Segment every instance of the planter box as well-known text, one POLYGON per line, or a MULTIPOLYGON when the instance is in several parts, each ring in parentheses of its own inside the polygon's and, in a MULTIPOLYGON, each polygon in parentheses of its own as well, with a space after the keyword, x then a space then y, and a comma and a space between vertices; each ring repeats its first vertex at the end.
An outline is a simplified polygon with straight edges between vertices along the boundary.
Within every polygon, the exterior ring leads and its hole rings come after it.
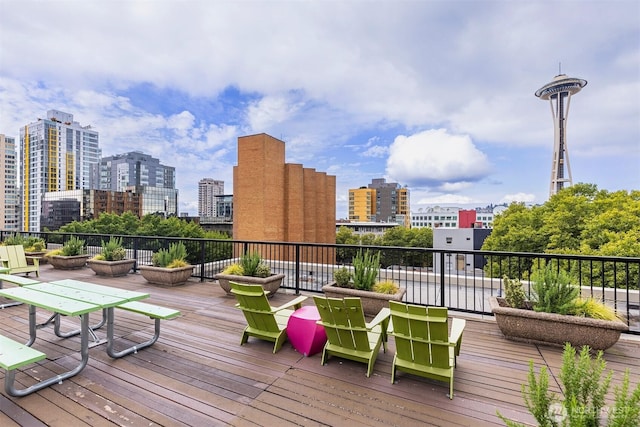
POLYGON ((92 256, 88 254, 84 254, 82 255, 71 256, 53 255, 48 257, 50 263, 54 268, 58 269, 67 270, 78 269, 83 268, 86 264, 87 260, 92 256))
POLYGON ((114 261, 110 261, 89 259, 87 262, 88 267, 94 271, 96 275, 111 277, 119 277, 127 275, 132 268, 134 267, 135 261, 134 259, 129 259, 114 261))
POLYGON ((41 251, 39 252, 25 252, 26 257, 28 266, 29 265, 34 265, 34 259, 38 259, 39 263, 39 265, 42 265, 48 263, 48 259, 45 255, 47 251, 41 251))
POLYGON ((185 267, 173 268, 156 267, 154 266, 142 265, 138 267, 141 274, 149 283, 153 284, 169 286, 175 286, 184 284, 191 276, 193 271, 193 266, 190 265, 185 267))
POLYGON ((323 293, 328 297, 338 298, 351 297, 359 297, 362 302, 363 311, 366 315, 373 316, 377 315, 380 310, 385 307, 389 308, 389 301, 396 301, 401 302, 406 292, 406 288, 400 288, 397 294, 383 294, 374 292, 349 288, 336 287, 335 282, 329 284, 322 287, 323 293))
POLYGON ((506 301, 502 298, 491 297, 489 302, 499 328, 506 338, 517 341, 558 346, 564 346, 565 342, 569 342, 573 346, 577 348, 587 345, 595 350, 605 350, 615 344, 619 339, 621 332, 628 330, 628 326, 620 321, 611 321, 551 313, 538 312, 531 310, 513 308, 506 306, 506 301))
POLYGON ((268 291, 268 297, 272 297, 280 287, 285 276, 284 274, 273 274, 270 276, 264 278, 249 276, 241 276, 218 273, 213 277, 218 280, 221 288, 229 295, 231 295, 231 287, 229 282, 231 281, 244 284, 258 284, 262 286, 265 291, 268 291))

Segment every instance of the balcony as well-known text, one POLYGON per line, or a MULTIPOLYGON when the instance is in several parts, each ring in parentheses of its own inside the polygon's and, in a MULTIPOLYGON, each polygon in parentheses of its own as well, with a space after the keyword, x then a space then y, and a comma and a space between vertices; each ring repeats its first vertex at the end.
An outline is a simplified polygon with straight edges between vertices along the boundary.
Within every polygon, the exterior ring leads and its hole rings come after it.
MULTIPOLYGON (((346 360, 331 358, 326 366, 320 366, 320 354, 304 358, 287 343, 274 355, 272 343, 251 339, 243 346, 239 345, 242 330, 246 324, 242 315, 234 306, 235 299, 227 296, 214 281, 192 277, 185 286, 168 288, 150 286, 138 273, 119 278, 96 277, 91 270, 62 271, 43 265, 40 280, 50 281, 68 278, 151 293, 149 302, 181 310, 182 316, 163 322, 159 340, 151 347, 117 360, 111 359, 101 345, 91 348, 88 366, 77 376, 23 398, 13 398, 0 393, 0 424, 5 425, 55 426, 160 425, 164 426, 259 425, 357 425, 380 426, 396 425, 485 426, 504 425, 496 415, 496 411, 531 426, 536 423, 524 405, 520 390, 527 377, 529 360, 537 367, 546 366, 550 373, 551 390, 561 393, 557 381, 562 358, 562 349, 508 341, 504 338, 490 315, 452 310, 451 315, 468 319, 456 370, 455 399, 449 400, 447 385, 400 372, 395 385, 390 384, 390 370, 395 344, 391 338, 388 351, 379 355, 371 378, 366 378, 364 365, 346 360)), ((39 330, 35 346, 45 351, 49 358, 40 364, 36 376, 61 371, 75 364, 79 339, 59 339, 48 326, 39 330)), ((605 353, 607 368, 614 371, 613 384, 619 384, 625 369, 630 368, 632 387, 640 382, 640 338, 626 333, 620 341, 605 353)), ((135 314, 118 311, 115 335, 126 341, 141 341, 153 333, 152 322, 135 314)), ((28 339, 27 307, 23 305, 0 310, 0 333, 20 341, 28 339)), ((292 299, 292 288, 279 291, 271 302, 276 305, 292 299)), ((78 320, 63 318, 62 329, 77 327, 78 320)), ((34 379, 20 372, 16 378, 25 386, 34 379)), ((49 313, 37 309, 38 321, 47 320, 49 313)), ((610 409, 614 393, 610 391, 605 406, 610 409)), ((302 294, 311 294, 309 290, 299 289, 302 294)), ((97 314, 91 323, 100 320, 97 314)))

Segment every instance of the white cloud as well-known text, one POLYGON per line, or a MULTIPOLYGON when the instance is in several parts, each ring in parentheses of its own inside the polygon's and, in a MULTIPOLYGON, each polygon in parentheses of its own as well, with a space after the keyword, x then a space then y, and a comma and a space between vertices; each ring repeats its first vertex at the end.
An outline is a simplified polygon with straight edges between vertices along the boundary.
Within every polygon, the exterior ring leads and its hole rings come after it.
POLYGON ((515 194, 508 194, 503 197, 499 202, 499 204, 505 203, 509 204, 513 202, 517 202, 532 203, 536 201, 536 197, 534 194, 520 193, 515 194))
POLYGON ((486 155, 476 148, 468 135, 451 135, 444 129, 438 129, 421 132, 410 136, 397 136, 390 148, 390 155, 387 161, 387 174, 399 183, 417 187, 438 187, 445 184, 449 186, 479 180, 489 174, 491 167, 486 155))

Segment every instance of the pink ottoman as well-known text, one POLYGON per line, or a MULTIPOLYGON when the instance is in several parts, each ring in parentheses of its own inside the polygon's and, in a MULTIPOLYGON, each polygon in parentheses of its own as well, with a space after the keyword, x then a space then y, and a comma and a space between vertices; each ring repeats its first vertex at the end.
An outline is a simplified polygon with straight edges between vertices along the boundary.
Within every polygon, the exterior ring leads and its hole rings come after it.
POLYGON ((327 340, 326 334, 324 328, 316 323, 321 318, 315 306, 304 306, 293 313, 288 320, 287 329, 288 338, 290 342, 296 350, 306 356, 310 356, 319 352, 322 350, 327 340))

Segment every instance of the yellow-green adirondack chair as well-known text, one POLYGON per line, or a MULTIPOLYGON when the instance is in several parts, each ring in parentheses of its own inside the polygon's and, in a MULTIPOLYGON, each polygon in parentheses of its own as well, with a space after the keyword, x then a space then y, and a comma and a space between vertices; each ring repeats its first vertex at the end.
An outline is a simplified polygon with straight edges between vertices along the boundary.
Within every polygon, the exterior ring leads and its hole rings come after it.
POLYGON ((32 258, 34 263, 33 265, 28 265, 23 245, 5 245, 7 246, 0 245, 0 258, 2 266, 9 269, 9 274, 26 273, 35 272, 37 277, 39 277, 39 260, 36 258, 32 258))
POLYGON ((330 355, 368 364, 366 376, 371 376, 381 343, 386 353, 387 330, 389 319, 389 309, 383 308, 373 320, 367 323, 365 319, 360 298, 330 298, 318 296, 314 296, 314 301, 318 309, 321 319, 318 323, 324 327, 327 337, 327 342, 323 350, 321 364, 324 365, 330 355))
POLYGON ((290 307, 297 309, 301 307, 301 303, 308 297, 300 296, 289 302, 278 307, 272 307, 267 299, 267 295, 261 285, 241 284, 230 281, 231 291, 235 296, 238 302, 235 306, 242 310, 248 325, 244 330, 240 345, 242 345, 247 342, 250 335, 251 336, 276 343, 272 352, 275 353, 281 348, 287 337, 286 332, 287 322, 290 316, 294 311, 290 307))
POLYGON ((465 323, 464 319, 452 319, 451 333, 449 333, 447 308, 438 307, 427 307, 390 301, 390 306, 392 329, 391 334, 395 338, 396 352, 392 365, 391 382, 395 382, 396 371, 400 370, 413 374, 449 383, 449 397, 453 400, 454 369, 456 365, 456 358, 459 354, 465 323))

